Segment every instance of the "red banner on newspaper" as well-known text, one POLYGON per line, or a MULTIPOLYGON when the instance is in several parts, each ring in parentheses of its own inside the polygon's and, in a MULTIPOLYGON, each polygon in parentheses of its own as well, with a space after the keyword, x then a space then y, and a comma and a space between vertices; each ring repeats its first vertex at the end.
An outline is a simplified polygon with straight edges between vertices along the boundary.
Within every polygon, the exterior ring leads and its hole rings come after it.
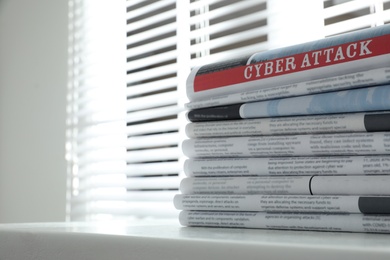
POLYGON ((256 63, 215 72, 201 74, 195 76, 194 83, 194 92, 198 92, 202 91, 226 86, 278 76, 337 64, 369 58, 386 54, 390 54, 390 35, 386 35, 338 45, 316 50, 256 63))

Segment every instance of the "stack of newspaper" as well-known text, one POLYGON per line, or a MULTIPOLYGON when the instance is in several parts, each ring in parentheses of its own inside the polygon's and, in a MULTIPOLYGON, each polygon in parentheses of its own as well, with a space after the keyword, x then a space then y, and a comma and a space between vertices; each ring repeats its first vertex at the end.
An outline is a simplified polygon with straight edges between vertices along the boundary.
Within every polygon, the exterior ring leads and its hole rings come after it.
POLYGON ((199 226, 335 231, 390 233, 390 24, 294 46, 257 53, 251 56, 212 64, 194 68, 188 78, 187 91, 189 100, 187 117, 191 122, 186 127, 187 140, 182 143, 183 152, 188 158, 183 167, 187 177, 182 180, 180 187, 181 194, 175 195, 174 204, 181 211, 179 219, 183 226, 199 226))

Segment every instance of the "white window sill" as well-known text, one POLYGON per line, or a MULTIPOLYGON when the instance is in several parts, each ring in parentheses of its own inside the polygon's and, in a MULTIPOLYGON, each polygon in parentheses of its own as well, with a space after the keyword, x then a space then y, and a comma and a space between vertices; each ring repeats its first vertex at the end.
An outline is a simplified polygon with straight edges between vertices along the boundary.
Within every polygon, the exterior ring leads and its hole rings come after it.
POLYGON ((151 221, 122 224, 118 223, 58 223, 24 224, 0 224, 0 259, 14 260, 35 259, 43 260, 84 259, 98 260, 103 259, 117 260, 126 259, 184 259, 188 260, 213 259, 270 259, 274 260, 281 259, 297 260, 310 259, 320 260, 325 259, 361 260, 372 259, 390 259, 390 235, 317 232, 263 230, 202 228, 195 228, 181 227, 175 219, 164 221, 151 221))

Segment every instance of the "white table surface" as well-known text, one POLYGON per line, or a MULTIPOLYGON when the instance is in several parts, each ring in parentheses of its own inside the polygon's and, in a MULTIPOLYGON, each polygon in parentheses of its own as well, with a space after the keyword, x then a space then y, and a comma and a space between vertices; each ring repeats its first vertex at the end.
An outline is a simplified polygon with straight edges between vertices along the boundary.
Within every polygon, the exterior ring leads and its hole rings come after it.
POLYGON ((188 260, 213 259, 270 259, 274 260, 281 259, 297 260, 310 259, 320 260, 324 259, 363 260, 390 259, 390 235, 383 234, 341 233, 303 231, 290 231, 214 228, 203 228, 183 227, 179 225, 177 220, 168 220, 160 221, 150 220, 148 221, 137 221, 126 223, 47 223, 25 224, 0 224, 0 260, 47 259, 91 259, 95 260, 106 259, 114 260, 121 259, 184 259, 188 260))

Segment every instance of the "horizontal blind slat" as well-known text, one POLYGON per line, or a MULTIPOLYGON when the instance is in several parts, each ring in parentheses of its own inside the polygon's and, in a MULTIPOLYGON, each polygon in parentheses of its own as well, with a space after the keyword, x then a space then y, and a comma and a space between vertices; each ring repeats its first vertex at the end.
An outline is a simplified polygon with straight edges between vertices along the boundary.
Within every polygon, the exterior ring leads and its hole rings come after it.
POLYGON ((176 23, 172 23, 165 25, 146 31, 137 34, 126 38, 126 44, 129 45, 135 44, 143 41, 147 41, 151 39, 152 38, 168 33, 175 33, 176 29, 176 23))
POLYGON ((226 0, 207 0, 207 2, 201 1, 194 1, 190 3, 189 7, 189 11, 196 11, 204 7, 206 2, 207 5, 211 5, 225 1, 226 0))
POLYGON ((120 112, 119 112, 114 115, 113 116, 112 111, 106 111, 102 110, 100 111, 84 109, 84 110, 79 111, 75 114, 78 120, 78 125, 83 126, 89 126, 91 125, 103 123, 120 121, 124 119, 126 117, 120 112), (90 112, 94 112, 94 114, 90 116, 90 112))
POLYGON ((181 170, 182 164, 177 161, 172 161, 174 162, 158 162, 154 163, 138 164, 129 164, 126 166, 126 170, 125 172, 127 176, 146 175, 167 174, 177 173, 181 170))
POLYGON ((83 142, 81 141, 88 138, 92 138, 100 136, 125 134, 126 128, 124 121, 112 121, 114 122, 109 122, 96 124, 89 126, 80 126, 77 138, 78 143, 79 142, 83 142))
POLYGON ((127 139, 126 144, 126 148, 129 149, 136 149, 147 148, 163 146, 178 145, 179 141, 179 134, 177 133, 161 133, 163 134, 159 134, 143 136, 131 137, 127 139))
POLYGON ((137 82, 149 80, 151 79, 151 76, 155 78, 166 76, 171 74, 175 74, 177 70, 177 65, 175 64, 170 64, 168 65, 162 66, 154 68, 142 70, 142 71, 129 74, 126 76, 126 80, 127 84, 137 83, 137 82))
POLYGON ((248 26, 257 21, 263 20, 267 18, 267 11, 261 11, 263 12, 259 12, 252 14, 228 20, 223 22, 224 23, 219 23, 201 28, 191 31, 190 36, 191 39, 193 39, 201 37, 204 35, 209 35, 219 33, 234 28, 241 27, 245 25, 249 25, 248 26))
POLYGON ((151 82, 134 85, 129 86, 126 91, 126 97, 131 97, 145 94, 153 92, 160 91, 174 87, 176 87, 178 82, 177 81, 177 77, 171 77, 169 78, 160 80, 156 80, 151 82))
MULTIPOLYGON (((328 36, 335 35, 346 32, 363 28, 370 27, 377 21, 377 17, 376 14, 369 14, 371 15, 367 15, 351 19, 336 23, 325 26, 324 31, 325 35, 328 36)), ((390 13, 390 10, 387 10, 383 12, 383 17, 389 17, 390 13)), ((384 21, 389 21, 390 19, 390 18, 389 18, 384 21)))
POLYGON ((149 108, 165 106, 175 104, 177 103, 177 99, 178 94, 177 91, 169 91, 171 92, 160 93, 162 94, 157 94, 135 98, 128 100, 126 107, 128 112, 133 111, 145 109, 149 108))
POLYGON ((124 161, 126 157, 125 154, 125 144, 122 144, 122 147, 109 147, 102 149, 96 149, 87 153, 78 153, 77 151, 78 159, 78 164, 81 165, 98 162, 111 162, 124 161))
POLYGON ((372 3, 371 1, 363 0, 353 0, 355 1, 351 1, 332 6, 333 7, 324 8, 323 13, 324 19, 326 19, 337 16, 347 13, 359 10, 366 7, 369 7, 372 3))
POLYGON ((126 8, 132 8, 137 5, 142 3, 146 0, 129 0, 131 1, 126 1, 126 8))
POLYGON ((142 189, 149 190, 158 189, 156 190, 168 189, 172 189, 176 190, 178 189, 181 178, 177 176, 169 176, 165 177, 158 177, 136 178, 138 177, 128 178, 128 179, 125 186, 127 189, 134 190, 138 190, 142 189))
MULTIPOLYGON (((127 19, 131 19, 131 18, 149 14, 150 13, 154 12, 152 11, 157 11, 162 8, 173 4, 177 1, 175 0, 165 0, 163 1, 154 1, 152 4, 146 5, 140 8, 134 9, 131 10, 127 12, 126 17, 127 19)), ((131 5, 126 6, 129 8, 130 6, 131 5)))
POLYGON ((162 39, 155 40, 142 44, 143 45, 128 48, 126 52, 126 57, 129 58, 134 56, 138 56, 140 54, 145 53, 149 53, 153 52, 169 47, 174 46, 176 45, 177 37, 175 36, 171 36, 169 37, 165 37, 162 39))
POLYGON ((169 51, 158 54, 148 54, 148 56, 144 58, 135 60, 127 63, 126 68, 127 71, 135 70, 139 70, 139 68, 142 68, 169 61, 176 60, 177 56, 177 51, 175 50, 171 50, 173 51, 169 51))
POLYGON ((81 163, 79 164, 78 177, 83 178, 88 177, 94 175, 103 175, 122 174, 128 176, 141 176, 139 175, 149 176, 161 174, 172 174, 177 173, 181 170, 182 164, 177 161, 150 162, 148 163, 137 163, 127 164, 123 161, 97 161, 94 163, 83 164, 81 163))
POLYGON ((127 191, 119 192, 115 193, 111 192, 110 193, 97 191, 98 192, 90 191, 83 192, 73 199, 74 204, 83 203, 90 201, 116 201, 139 202, 161 202, 168 201, 168 202, 172 201, 174 196, 179 192, 175 191, 165 190, 167 191, 149 191, 137 192, 127 191))
POLYGON ((143 150, 133 151, 127 152, 126 159, 127 163, 134 163, 151 162, 162 161, 177 160, 181 155, 181 150, 177 147, 173 147, 171 148, 167 148, 153 149, 143 150))
POLYGON ((244 41, 248 39, 252 39, 257 36, 267 35, 268 29, 264 27, 261 28, 257 28, 242 32, 218 38, 211 41, 208 41, 204 42, 194 45, 192 45, 190 49, 191 53, 194 53, 202 51, 204 49, 211 49, 216 48, 235 43, 238 43, 244 41))
POLYGON ((131 177, 131 178, 115 180, 115 175, 113 174, 109 176, 100 175, 98 176, 92 176, 85 180, 80 181, 80 186, 79 188, 81 192, 90 190, 99 189, 120 188, 124 188, 128 190, 140 190, 138 191, 147 190, 154 190, 173 189, 177 190, 181 179, 177 176, 155 177, 131 177))
POLYGON ((267 42, 263 42, 265 43, 260 43, 239 48, 234 48, 236 49, 221 52, 211 55, 201 57, 192 59, 189 66, 193 67, 202 65, 222 60, 224 60, 255 53, 258 52, 264 51, 269 49, 269 46, 267 42))
POLYGON ((125 175, 126 171, 126 163, 124 159, 118 158, 120 159, 109 161, 101 161, 103 160, 92 162, 93 163, 84 164, 80 163, 78 169, 78 175, 80 179, 95 175, 102 175, 121 174, 125 175))
POLYGON ((175 18, 176 12, 175 10, 171 10, 163 12, 162 12, 156 15, 151 16, 146 19, 138 20, 140 21, 135 21, 128 25, 127 27, 127 31, 128 33, 134 31, 141 29, 141 28, 150 26, 169 19, 175 18))
POLYGON ((236 13, 241 10, 250 8, 266 2, 265 0, 259 0, 257 1, 238 1, 233 4, 228 5, 214 10, 210 11, 194 16, 190 18, 190 23, 191 25, 200 23, 206 20, 210 20, 215 19, 219 17, 224 16, 228 14, 232 14, 236 13))
POLYGON ((159 108, 151 109, 140 111, 133 112, 129 113, 126 117, 126 122, 131 123, 133 123, 141 121, 150 120, 164 117, 168 116, 172 116, 176 115, 184 109, 179 107, 175 105, 172 106, 170 106, 159 108))
POLYGON ((87 138, 82 140, 78 145, 78 149, 77 154, 82 155, 80 154, 86 153, 90 151, 101 149, 111 148, 116 147, 123 147, 125 142, 126 142, 126 136, 122 134, 120 135, 107 135, 92 137, 87 138))
POLYGON ((164 120, 155 122, 132 125, 126 128, 126 134, 130 136, 131 135, 140 135, 153 133, 160 132, 164 132, 176 130, 180 127, 180 123, 178 119, 170 119, 168 120, 164 120))

